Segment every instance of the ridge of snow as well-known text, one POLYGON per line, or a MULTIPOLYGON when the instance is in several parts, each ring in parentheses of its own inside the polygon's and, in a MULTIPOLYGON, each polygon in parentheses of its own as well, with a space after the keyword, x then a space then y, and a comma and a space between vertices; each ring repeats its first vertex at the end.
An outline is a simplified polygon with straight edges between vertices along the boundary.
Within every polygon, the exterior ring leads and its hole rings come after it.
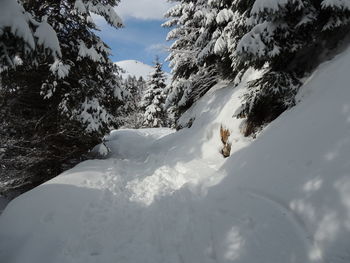
POLYGON ((109 159, 87 161, 12 201, 0 217, 0 262, 13 263, 61 262, 88 263, 130 262, 139 263, 176 263, 183 262, 219 263, 285 262, 322 263, 327 262, 346 263, 350 261, 349 249, 350 237, 350 93, 349 84, 350 49, 331 61, 323 64, 307 81, 299 93, 299 104, 276 119, 254 140, 242 136, 239 130, 242 121, 232 117, 246 88, 246 83, 258 77, 260 73, 252 70, 244 75, 242 84, 235 88, 226 83, 221 83, 199 100, 182 117, 183 122, 195 117, 192 127, 175 133, 168 129, 126 130, 114 131, 106 137, 106 143, 112 151, 109 159), (222 146, 219 134, 221 125, 231 130, 232 153, 230 158, 223 159, 219 152, 222 146))

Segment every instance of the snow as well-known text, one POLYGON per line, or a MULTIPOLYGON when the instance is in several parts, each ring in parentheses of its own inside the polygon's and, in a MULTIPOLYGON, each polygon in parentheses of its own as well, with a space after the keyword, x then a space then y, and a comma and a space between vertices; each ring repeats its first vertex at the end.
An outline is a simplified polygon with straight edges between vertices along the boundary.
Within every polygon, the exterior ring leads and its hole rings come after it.
POLYGON ((99 62, 100 61, 104 58, 102 56, 92 45, 89 49, 84 42, 80 40, 79 45, 79 59, 88 58, 95 62, 99 62))
POLYGON ((133 60, 123 60, 125 61, 116 62, 117 66, 121 67, 121 68, 126 72, 121 74, 123 78, 127 78, 129 76, 136 76, 134 77, 139 78, 141 77, 145 80, 147 80, 149 75, 154 71, 153 67, 149 65, 143 63, 139 61, 133 60))
POLYGON ((60 45, 55 31, 47 22, 47 18, 45 15, 42 22, 39 25, 34 34, 34 36, 39 40, 37 40, 39 45, 41 45, 45 48, 49 49, 52 53, 52 54, 55 58, 56 56, 61 57, 62 55, 60 45))
POLYGON ((53 56, 58 56, 59 57, 62 55, 58 39, 54 30, 47 22, 45 16, 41 23, 36 22, 30 15, 31 14, 26 13, 23 7, 19 5, 17 1, 13 0, 0 0, 1 7, 0 12, 0 37, 5 29, 9 29, 12 34, 18 37, 23 39, 26 44, 32 49, 35 49, 35 42, 34 37, 37 38, 37 43, 52 52, 53 56), (29 22, 36 25, 37 27, 34 34, 29 26, 29 22))
POLYGON ((84 14, 87 12, 86 8, 83 2, 81 1, 83 0, 76 0, 74 6, 74 8, 78 10, 79 13, 84 14))
POLYGON ((109 119, 114 118, 108 113, 104 107, 100 105, 99 100, 96 98, 88 99, 90 98, 85 98, 84 104, 83 102, 79 110, 73 110, 72 115, 79 121, 85 124, 86 128, 84 129, 88 132, 92 132, 101 130, 103 123, 109 123, 109 119))
MULTIPOLYGON (((126 60, 122 61, 116 62, 116 65, 123 69, 125 72, 120 75, 125 79, 129 76, 134 76, 138 78, 142 77, 144 80, 148 80, 150 74, 153 73, 154 69, 152 66, 148 65, 136 60, 126 60)), ((167 79, 167 81, 170 81, 170 74, 165 72, 165 75, 167 79)))
POLYGON ((231 21, 234 16, 233 12, 231 11, 233 10, 224 9, 220 11, 217 16, 216 21, 219 24, 223 24, 228 22, 231 21))
POLYGON ((273 12, 278 12, 280 8, 286 6, 290 0, 256 0, 252 8, 251 13, 252 14, 257 14, 266 11, 273 12))
POLYGON ((2 31, 7 28, 10 28, 12 34, 23 39, 33 50, 35 47, 35 42, 33 37, 32 32, 28 24, 29 19, 22 6, 19 5, 16 0, 0 0, 0 6, 1 4, 0 13, 0 35, 2 35, 2 31))
POLYGON ((0 195, 0 216, 2 212, 6 207, 9 202, 10 201, 6 198, 0 195))
POLYGON ((56 59, 54 63, 50 66, 50 71, 56 75, 59 79, 63 79, 69 75, 70 70, 71 66, 63 63, 63 62, 57 59, 56 59))
POLYGON ((223 53, 224 53, 227 48, 227 44, 223 38, 223 37, 220 36, 216 41, 214 48, 214 53, 219 55, 223 53))
POLYGON ((328 8, 344 10, 350 10, 350 2, 347 0, 323 0, 321 4, 323 8, 328 8))
POLYGON ((109 4, 105 3, 101 3, 94 1, 89 1, 85 4, 88 10, 97 15, 99 15, 105 18, 108 23, 112 26, 116 28, 122 27, 123 26, 123 22, 121 18, 119 16, 114 9, 114 7, 109 4))
POLYGON ((322 263, 327 262, 346 263, 350 261, 349 247, 350 239, 350 123, 349 84, 350 49, 331 61, 325 63, 308 79, 298 95, 299 104, 285 113, 263 130, 255 140, 243 137, 239 130, 243 121, 232 117, 237 110, 247 82, 260 76, 259 72, 251 70, 244 75, 242 84, 235 88, 228 83, 220 83, 199 100, 181 119, 184 124, 195 117, 191 128, 175 132, 169 129, 124 130, 114 131, 104 139, 111 151, 109 159, 87 161, 12 201, 0 217, 0 262, 13 263, 34 263, 41 262, 64 263, 117 262, 168 263, 191 262, 212 263, 216 262, 261 263, 281 262, 290 263, 322 263), (231 131, 232 154, 230 158, 224 159, 219 153, 222 144, 219 135, 221 125, 231 131))
MULTIPOLYGON (((255 25, 250 32, 246 33, 241 39, 238 43, 236 51, 238 53, 246 53, 254 55, 258 57, 264 57, 267 47, 267 46, 262 39, 262 37, 271 43, 276 29, 276 27, 273 23, 265 21, 265 22, 255 25)), ((275 51, 275 45, 273 49, 275 51)))

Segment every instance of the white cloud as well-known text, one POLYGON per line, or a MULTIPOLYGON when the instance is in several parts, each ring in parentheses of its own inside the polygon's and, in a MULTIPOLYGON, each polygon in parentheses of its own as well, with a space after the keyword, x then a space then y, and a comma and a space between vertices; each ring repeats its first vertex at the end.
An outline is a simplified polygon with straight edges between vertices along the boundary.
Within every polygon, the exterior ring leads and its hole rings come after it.
POLYGON ((170 7, 175 5, 166 1, 168 0, 122 0, 116 10, 119 16, 121 16, 123 19, 132 18, 148 20, 162 20, 165 13, 170 7))
POLYGON ((163 54, 168 52, 169 48, 170 47, 164 44, 158 43, 160 44, 153 44, 146 48, 146 51, 150 53, 158 53, 163 54))

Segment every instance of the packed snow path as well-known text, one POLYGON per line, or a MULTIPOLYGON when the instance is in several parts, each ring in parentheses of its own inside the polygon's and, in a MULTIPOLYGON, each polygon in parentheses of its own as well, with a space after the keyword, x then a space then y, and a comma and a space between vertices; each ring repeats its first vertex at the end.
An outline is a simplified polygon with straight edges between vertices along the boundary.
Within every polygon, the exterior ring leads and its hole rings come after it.
MULTIPOLYGON (((211 164, 198 159, 185 162, 177 161, 173 164, 164 156, 149 153, 155 150, 153 141, 171 130, 154 129, 143 131, 126 131, 116 132, 109 145, 118 152, 123 148, 126 152, 118 154, 107 160, 97 160, 84 163, 46 185, 41 187, 34 201, 37 206, 28 213, 38 216, 36 230, 30 236, 31 242, 22 241, 15 257, 10 249, 18 239, 6 238, 1 240, 2 254, 7 262, 41 262, 44 252, 50 262, 175 262, 232 262, 242 258, 245 263, 257 258, 263 262, 306 262, 309 242, 307 235, 289 210, 266 197, 246 189, 235 189, 229 200, 216 195, 206 195, 206 185, 216 183, 209 180, 219 180, 223 177, 217 170, 217 164, 211 164), (135 143, 129 148, 124 148, 123 142, 135 143), (50 195, 50 206, 46 204, 50 195), (270 242, 264 241, 268 235, 270 242), (200 183, 201 179, 209 181, 200 183)), ((36 226, 22 224, 16 231, 18 235, 36 226)), ((24 197, 23 207, 17 203, 17 209, 26 209, 24 197)))
MULTIPOLYGON (((107 138, 108 146, 113 150, 108 159, 88 161, 11 202, 0 217, 0 263, 36 263, 40 262, 63 263, 240 263, 350 263, 350 90, 348 86, 350 82, 350 51, 346 51, 332 62, 325 63, 310 78, 299 94, 300 101, 297 106, 273 122, 254 140, 243 138, 239 131, 241 121, 231 117, 237 109, 245 85, 236 88, 217 86, 183 116, 183 121, 196 117, 192 127, 175 133, 167 129, 113 131, 107 138), (221 124, 231 130, 232 156, 224 160, 219 153, 221 145, 219 134, 221 124)), ((259 72, 248 72, 244 82, 256 77, 259 72)))

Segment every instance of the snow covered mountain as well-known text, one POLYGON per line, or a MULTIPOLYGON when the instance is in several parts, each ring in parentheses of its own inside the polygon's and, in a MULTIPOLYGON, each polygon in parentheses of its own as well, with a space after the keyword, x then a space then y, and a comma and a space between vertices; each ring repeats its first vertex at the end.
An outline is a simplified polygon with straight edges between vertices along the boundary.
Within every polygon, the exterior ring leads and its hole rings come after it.
POLYGON ((109 159, 86 161, 75 168, 21 196, 10 203, 0 218, 0 262, 13 263, 33 263, 42 262, 63 263, 118 262, 149 263, 254 263, 326 263, 350 263, 349 245, 350 241, 350 91, 349 87, 350 49, 331 61, 323 64, 305 83, 298 95, 299 104, 283 114, 260 133, 256 139, 244 138, 240 131, 242 120, 232 118, 232 114, 238 109, 248 81, 255 79, 261 74, 252 70, 246 73, 241 84, 235 88, 230 84, 220 83, 196 103, 182 118, 183 122, 196 118, 191 128, 175 132, 168 129, 126 130, 113 131, 106 139, 112 153, 109 159), (229 140, 232 144, 231 158, 224 159, 219 152, 222 147, 220 131, 221 126, 231 130, 229 140))
MULTIPOLYGON (((143 79, 148 80, 149 75, 154 71, 153 67, 142 62, 135 60, 126 60, 122 61, 116 62, 116 66, 117 65, 125 71, 125 72, 121 74, 123 78, 127 78, 129 76, 136 76, 136 78, 142 77, 143 79)), ((166 76, 169 81, 170 79, 170 74, 165 72, 165 76, 166 76)))

